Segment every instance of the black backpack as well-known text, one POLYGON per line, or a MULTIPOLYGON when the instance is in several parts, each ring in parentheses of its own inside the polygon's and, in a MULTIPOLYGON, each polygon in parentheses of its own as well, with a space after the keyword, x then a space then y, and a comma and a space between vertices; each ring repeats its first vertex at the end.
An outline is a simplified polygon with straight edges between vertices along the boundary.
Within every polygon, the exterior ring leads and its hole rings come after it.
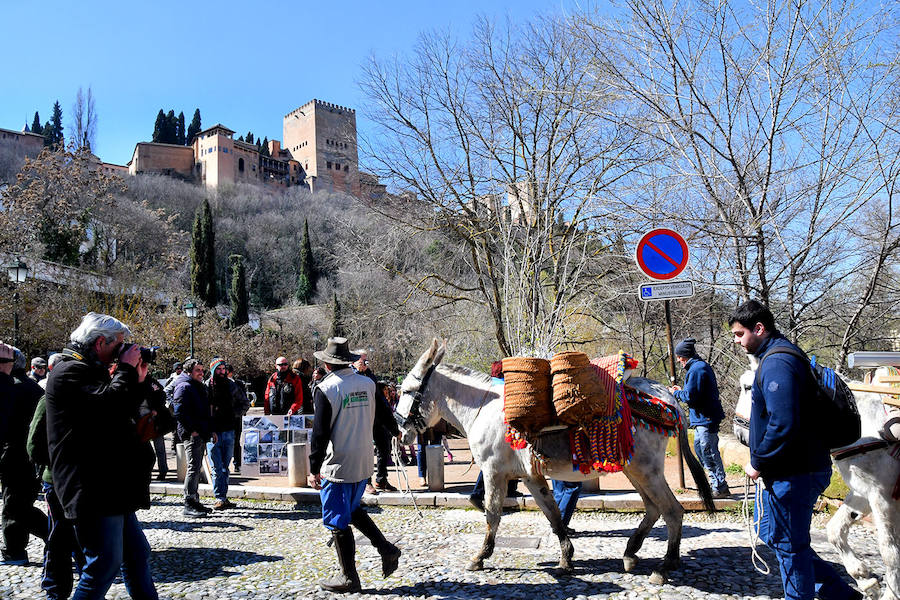
POLYGON ((761 358, 756 372, 756 385, 759 385, 760 369, 764 360, 772 354, 781 353, 789 354, 809 362, 811 372, 818 388, 814 404, 816 426, 825 445, 830 449, 839 448, 853 443, 861 438, 861 419, 853 393, 839 376, 831 369, 816 363, 815 357, 809 359, 806 354, 792 347, 778 346, 766 352, 761 358))

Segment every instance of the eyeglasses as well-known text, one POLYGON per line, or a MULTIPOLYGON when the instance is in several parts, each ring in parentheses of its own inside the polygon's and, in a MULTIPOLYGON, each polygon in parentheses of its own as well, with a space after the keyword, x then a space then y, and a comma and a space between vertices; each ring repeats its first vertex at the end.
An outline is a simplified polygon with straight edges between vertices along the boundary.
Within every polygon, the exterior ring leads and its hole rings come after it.
POLYGON ((290 365, 287 363, 277 363, 276 366, 279 367, 286 367, 290 365))

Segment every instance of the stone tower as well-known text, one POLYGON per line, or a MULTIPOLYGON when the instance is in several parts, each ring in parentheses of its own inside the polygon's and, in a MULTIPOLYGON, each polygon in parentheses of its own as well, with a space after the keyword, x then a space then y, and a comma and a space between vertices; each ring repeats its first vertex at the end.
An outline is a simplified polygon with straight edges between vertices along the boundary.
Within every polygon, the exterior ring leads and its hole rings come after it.
POLYGON ((340 191, 358 196, 360 192, 355 110, 315 99, 285 115, 283 122, 283 138, 284 148, 294 160, 298 161, 305 172, 311 191, 324 190, 340 191))

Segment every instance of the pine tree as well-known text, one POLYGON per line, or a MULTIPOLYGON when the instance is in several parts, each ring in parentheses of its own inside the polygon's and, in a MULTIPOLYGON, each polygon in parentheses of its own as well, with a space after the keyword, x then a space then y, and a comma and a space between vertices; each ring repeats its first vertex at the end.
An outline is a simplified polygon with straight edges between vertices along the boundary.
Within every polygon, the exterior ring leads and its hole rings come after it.
POLYGON ((175 143, 179 145, 185 145, 186 136, 185 127, 185 117, 183 112, 180 112, 177 118, 176 131, 176 138, 175 143))
POLYGON ((195 137, 201 130, 201 117, 199 108, 196 108, 191 122, 187 129, 185 141, 186 145, 191 145, 195 137))
POLYGON ((304 231, 301 243, 299 259, 299 267, 300 271, 297 284, 296 297, 298 301, 304 304, 309 304, 316 284, 315 270, 313 262, 312 252, 308 226, 308 220, 304 221, 304 231))
POLYGON ((151 141, 155 143, 162 143, 164 138, 165 132, 165 115, 164 110, 160 109, 157 115, 154 127, 154 129, 151 141))
MULTIPOLYGON (((49 138, 50 140, 50 148, 54 151, 64 146, 64 131, 62 123, 62 110, 58 100, 54 103, 50 124, 51 129, 49 138)), ((45 138, 47 137, 45 131, 45 138)))
POLYGON ((42 134, 43 130, 38 112, 36 110, 34 117, 31 127, 31 132, 39 135, 42 134))
POLYGON ((231 313, 229 323, 230 327, 237 327, 245 324, 249 322, 248 308, 248 295, 246 287, 245 274, 245 270, 243 262, 243 256, 235 254, 230 256, 232 276, 229 296, 231 309, 231 313))
POLYGON ((333 314, 329 337, 345 337, 345 328, 343 322, 341 311, 341 306, 335 292, 333 299, 333 314))
POLYGON ((213 222, 209 202, 205 198, 201 205, 196 211, 192 231, 191 262, 191 285, 192 293, 198 300, 211 307, 215 305, 217 298, 217 290, 215 272, 215 251, 213 222))

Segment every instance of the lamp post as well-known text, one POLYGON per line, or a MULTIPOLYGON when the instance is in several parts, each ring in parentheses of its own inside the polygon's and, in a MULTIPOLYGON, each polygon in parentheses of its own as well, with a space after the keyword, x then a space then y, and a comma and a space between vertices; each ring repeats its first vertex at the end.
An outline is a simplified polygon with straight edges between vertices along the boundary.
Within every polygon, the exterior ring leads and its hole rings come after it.
POLYGON ((199 308, 192 302, 187 302, 183 307, 185 314, 189 319, 190 325, 190 358, 194 358, 194 320, 199 314, 199 308))
MULTIPOLYGON (((10 280, 17 285, 24 282, 28 276, 28 267, 20 258, 16 262, 12 263, 7 266, 7 273, 10 280)), ((14 309, 14 326, 13 345, 18 347, 19 327, 18 307, 19 301, 19 295, 17 290, 13 293, 14 309)))

